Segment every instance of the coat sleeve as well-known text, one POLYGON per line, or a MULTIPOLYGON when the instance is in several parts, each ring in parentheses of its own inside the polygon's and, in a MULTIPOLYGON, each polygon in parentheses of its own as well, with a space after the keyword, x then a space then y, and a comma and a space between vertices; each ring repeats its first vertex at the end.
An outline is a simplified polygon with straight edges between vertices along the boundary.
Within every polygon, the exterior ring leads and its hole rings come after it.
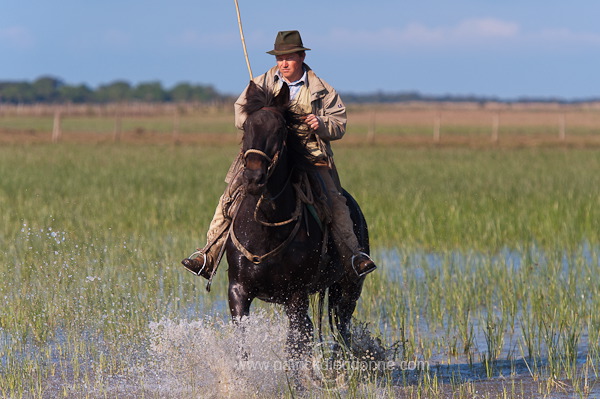
POLYGON ((326 95, 319 100, 317 100, 321 103, 316 105, 316 113, 322 122, 316 132, 321 139, 328 141, 339 140, 344 136, 346 129, 347 118, 345 106, 337 92, 330 85, 325 85, 328 91, 326 95))
POLYGON ((234 117, 235 125, 239 130, 243 130, 243 126, 247 116, 242 110, 243 106, 246 102, 246 93, 248 89, 248 85, 244 90, 235 102, 234 105, 234 117))

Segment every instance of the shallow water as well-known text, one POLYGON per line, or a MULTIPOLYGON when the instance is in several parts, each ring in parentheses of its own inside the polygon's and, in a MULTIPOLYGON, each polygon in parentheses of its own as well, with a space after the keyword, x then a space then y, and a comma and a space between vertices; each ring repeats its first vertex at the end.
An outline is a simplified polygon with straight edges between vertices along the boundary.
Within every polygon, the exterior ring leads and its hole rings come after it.
MULTIPOLYGON (((53 370, 40 379, 37 389, 30 386, 12 397, 84 397, 231 398, 296 396, 298 392, 293 369, 287 361, 285 346, 287 319, 276 306, 269 311, 255 310, 250 318, 244 322, 244 334, 229 321, 224 300, 217 298, 203 303, 200 317, 196 306, 182 309, 180 318, 165 318, 151 323, 133 339, 125 337, 119 342, 112 342, 100 331, 89 329, 77 336, 68 331, 56 331, 52 340, 41 345, 30 339, 19 346, 25 350, 17 354, 10 352, 10 347, 19 339, 0 329, 0 363, 4 368, 16 356, 26 364, 29 359, 53 370), (111 363, 108 358, 119 352, 118 362, 111 363), (63 356, 64 348, 68 348, 73 354, 63 356), (247 360, 241 361, 241 353, 247 354, 247 360)), ((375 364, 384 368, 375 373, 369 371, 357 379, 356 364, 348 363, 342 366, 343 374, 332 373, 326 358, 312 359, 307 367, 309 374, 303 380, 306 397, 371 397, 410 396, 412 391, 434 380, 443 387, 441 397, 470 386, 495 397, 508 387, 520 389, 518 397, 542 397, 553 398, 576 397, 569 385, 564 389, 559 385, 550 391, 540 391, 540 382, 531 376, 541 374, 548 362, 546 358, 527 359, 522 343, 523 329, 518 323, 504 331, 501 349, 495 361, 485 362, 488 350, 485 328, 486 312, 481 311, 480 316, 472 319, 473 345, 469 354, 460 353, 451 356, 444 350, 434 351, 426 358, 422 353, 407 359, 402 356, 379 358, 375 364), (422 362, 410 365, 404 361, 422 362)), ((417 251, 405 252, 398 249, 376 251, 374 255, 382 267, 379 271, 394 284, 403 284, 407 269, 416 280, 425 280, 431 272, 450 263, 457 270, 470 271, 486 262, 515 271, 534 260, 539 264, 552 257, 535 247, 526 251, 504 250, 493 256, 475 252, 430 253, 417 251)), ((598 364, 588 356, 588 333, 583 331, 577 342, 577 365, 583 374, 589 375, 590 388, 587 393, 592 397, 600 395, 600 389, 593 386, 598 364)), ((560 256, 560 268, 567 272, 574 256, 589 268, 600 268, 598 257, 600 250, 583 244, 576 255, 565 252, 560 256)), ((433 341, 448 338, 444 327, 432 328, 424 319, 418 326, 422 338, 433 341)), ((389 349, 393 339, 384 334, 380 336, 382 349, 389 349)), ((325 343, 315 343, 316 350, 326 348, 332 343, 326 337, 325 343)), ((100 283, 94 276, 87 276, 86 283, 100 283)), ((362 361, 357 367, 373 365, 362 361)))
MULTIPOLYGON (((398 360, 381 362, 385 368, 384 373, 373 374, 356 387, 350 384, 361 366, 372 364, 368 362, 349 364, 341 368, 345 372, 329 377, 331 363, 324 364, 322 359, 312 360, 307 364, 312 376, 302 380, 303 390, 299 391, 285 353, 286 322, 283 314, 259 311, 243 323, 244 331, 228 322, 227 316, 211 316, 198 320, 163 320, 149 325, 147 339, 130 353, 130 366, 118 373, 104 373, 92 363, 86 365, 92 378, 89 382, 60 378, 60 369, 56 374, 57 378, 46 381, 46 397, 66 396, 99 398, 104 397, 135 398, 143 397, 170 398, 254 398, 299 397, 359 397, 388 398, 393 391, 397 397, 405 397, 405 393, 422 385, 425 378, 435 378, 442 387, 439 397, 446 397, 467 383, 476 395, 464 397, 476 397, 485 393, 491 397, 501 397, 502 392, 512 388, 519 394, 514 397, 535 398, 557 398, 578 397, 573 394, 559 389, 553 393, 540 393, 538 383, 531 378, 527 362, 523 359, 495 361, 493 374, 490 378, 483 363, 456 360, 446 365, 442 358, 428 362, 426 370, 398 360)), ((600 394, 600 389, 593 388, 588 392, 593 398, 600 394)))

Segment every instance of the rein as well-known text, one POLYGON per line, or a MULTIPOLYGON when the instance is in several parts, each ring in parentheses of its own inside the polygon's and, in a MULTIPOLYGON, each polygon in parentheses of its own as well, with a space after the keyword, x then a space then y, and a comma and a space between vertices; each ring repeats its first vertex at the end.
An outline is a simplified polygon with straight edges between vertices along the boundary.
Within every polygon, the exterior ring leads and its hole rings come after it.
MULTIPOLYGON (((294 211, 294 215, 291 219, 280 224, 265 224, 266 225, 275 226, 287 224, 296 221, 296 222, 289 236, 284 241, 271 251, 262 255, 257 255, 249 251, 239 240, 236 235, 234 225, 236 219, 232 220, 232 224, 230 230, 230 236, 235 246, 247 259, 255 264, 260 264, 266 259, 277 255, 284 251, 294 239, 300 228, 302 220, 301 216, 302 212, 302 203, 299 197, 297 197, 296 204, 296 210, 294 211)), ((256 216, 256 210, 258 207, 258 203, 255 212, 255 218, 256 216)), ((264 224, 264 221, 259 223, 264 224)))
MULTIPOLYGON (((297 192, 296 197, 296 206, 294 211, 289 219, 281 222, 268 222, 262 221, 258 219, 258 211, 263 202, 265 198, 264 193, 260 198, 255 208, 254 213, 254 219, 256 222, 268 227, 277 227, 289 224, 297 219, 301 216, 302 210, 301 204, 302 204, 301 198, 297 192)), ((287 186, 289 182, 289 177, 284 187, 280 193, 276 196, 270 199, 273 200, 280 196, 283 192, 287 186)))
MULTIPOLYGON (((254 221, 262 225, 269 227, 278 227, 290 224, 295 222, 294 226, 288 237, 275 248, 267 253, 260 255, 255 254, 249 251, 239 240, 235 232, 234 225, 236 218, 233 219, 230 229, 230 236, 233 243, 236 247, 247 259, 255 264, 259 264, 268 258, 278 255, 286 249, 296 236, 300 228, 302 220, 302 197, 299 192, 298 188, 294 186, 296 192, 296 203, 294 211, 289 219, 279 222, 267 222, 258 219, 258 212, 265 199, 264 192, 260 197, 254 210, 254 221)), ((287 131, 286 129, 281 147, 272 158, 262 150, 252 148, 245 151, 243 155, 244 161, 249 154, 255 154, 265 159, 269 164, 267 171, 267 179, 271 177, 278 163, 281 153, 286 147, 286 141, 287 131)), ((283 187, 278 194, 270 198, 271 201, 277 199, 283 193, 290 183, 293 169, 287 178, 283 187)), ((263 107, 262 109, 272 112, 282 117, 281 113, 276 109, 272 107, 263 107)))
MULTIPOLYGON (((268 258, 275 256, 283 252, 294 239, 300 228, 302 220, 302 203, 301 196, 297 194, 296 197, 296 206, 291 218, 282 222, 270 223, 258 220, 257 213, 264 198, 263 194, 255 207, 254 218, 256 222, 269 227, 276 227, 289 224, 295 221, 296 222, 288 237, 274 249, 262 255, 258 255, 251 252, 240 242, 236 235, 234 225, 236 218, 232 220, 230 231, 230 236, 235 246, 247 259, 255 264, 259 264, 268 258)), ((298 188, 295 187, 297 192, 298 188)))

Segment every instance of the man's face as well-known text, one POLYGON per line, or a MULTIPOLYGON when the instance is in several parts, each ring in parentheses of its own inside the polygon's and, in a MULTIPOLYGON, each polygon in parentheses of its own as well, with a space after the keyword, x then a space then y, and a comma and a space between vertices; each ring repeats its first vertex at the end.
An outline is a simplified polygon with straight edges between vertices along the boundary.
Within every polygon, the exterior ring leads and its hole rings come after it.
POLYGON ((305 57, 301 56, 297 53, 290 54, 282 55, 277 55, 276 58, 278 68, 283 77, 289 82, 293 82, 301 78, 303 73, 302 65, 305 57))

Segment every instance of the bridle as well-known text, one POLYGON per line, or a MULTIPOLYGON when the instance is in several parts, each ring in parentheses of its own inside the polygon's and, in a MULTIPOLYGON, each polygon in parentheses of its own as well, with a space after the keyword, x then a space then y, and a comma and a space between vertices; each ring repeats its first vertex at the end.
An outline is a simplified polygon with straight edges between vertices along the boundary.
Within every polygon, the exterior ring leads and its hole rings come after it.
POLYGON ((244 152, 243 157, 245 167, 246 163, 247 157, 249 154, 254 154, 258 155, 267 160, 268 164, 267 169, 267 179, 269 179, 273 173, 278 163, 279 157, 282 150, 285 145, 285 140, 280 147, 281 147, 275 154, 272 158, 262 150, 254 149, 249 149, 244 152))
MULTIPOLYGON (((291 232, 285 240, 272 250, 262 255, 257 255, 251 252, 240 242, 235 233, 234 225, 236 217, 232 218, 232 224, 230 228, 230 236, 235 246, 247 259, 255 264, 259 264, 266 259, 277 255, 285 250, 293 240, 301 227, 302 204, 299 194, 296 195, 296 205, 290 219, 284 221, 271 223, 259 220, 258 215, 258 211, 265 198, 263 193, 254 209, 254 220, 264 226, 271 227, 283 226, 295 222, 291 232)), ((278 149, 273 157, 270 156, 263 151, 258 149, 250 148, 243 153, 244 167, 245 167, 248 155, 253 154, 257 155, 263 158, 268 162, 267 173, 267 180, 270 178, 278 163, 281 154, 286 148, 287 128, 284 127, 285 131, 283 132, 281 142, 278 149)), ((280 193, 270 198, 271 201, 280 196, 290 183, 291 175, 291 171, 280 193)), ((263 109, 273 112, 280 118, 283 119, 281 113, 274 108, 270 107, 263 107, 263 109)))
MULTIPOLYGON (((274 170, 277 165, 281 152, 286 148, 287 129, 284 122, 284 131, 282 135, 281 141, 278 149, 273 157, 271 157, 263 151, 258 149, 251 148, 245 151, 243 154, 244 167, 246 164, 248 155, 253 154, 258 155, 263 158, 268 162, 267 173, 267 179, 270 178, 274 170)), ((270 107, 264 107, 260 110, 266 110, 272 112, 281 120, 283 120, 283 115, 276 108, 270 107)))

